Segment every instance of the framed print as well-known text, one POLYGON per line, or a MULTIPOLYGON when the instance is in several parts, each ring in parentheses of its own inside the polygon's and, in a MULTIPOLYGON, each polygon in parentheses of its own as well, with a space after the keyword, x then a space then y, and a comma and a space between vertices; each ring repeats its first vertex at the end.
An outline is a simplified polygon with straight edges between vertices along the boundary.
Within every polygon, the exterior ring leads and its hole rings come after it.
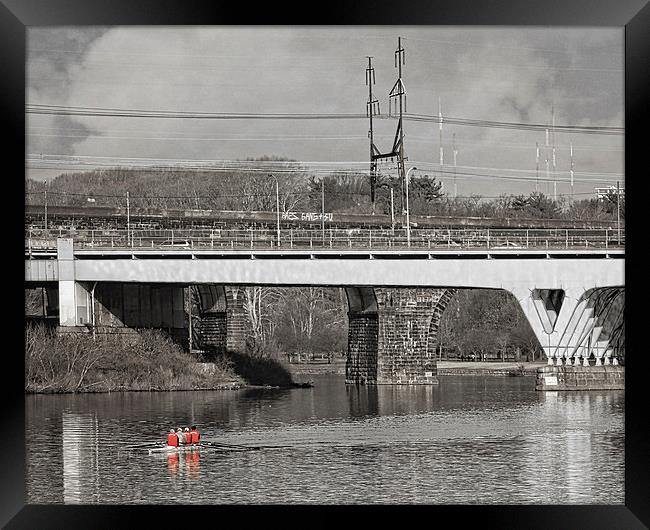
POLYGON ((640 337, 643 295, 634 288, 626 305, 626 282, 643 284, 628 252, 639 253, 642 221, 633 222, 641 195, 641 159, 647 109, 649 7, 640 1, 600 3, 466 2, 353 3, 318 6, 318 17, 302 16, 291 7, 161 3, 49 2, 4 0, 0 8, 3 39, 3 112, 9 133, 6 158, 22 169, 6 172, 12 186, 24 171, 24 186, 10 194, 25 222, 11 234, 24 253, 23 288, 15 287, 25 315, 9 311, 10 346, 7 408, 2 520, 8 528, 109 527, 138 512, 155 522, 229 515, 266 520, 278 509, 318 509, 339 519, 371 517, 387 507, 435 521, 442 515, 499 528, 645 528, 648 524, 643 352, 640 337))

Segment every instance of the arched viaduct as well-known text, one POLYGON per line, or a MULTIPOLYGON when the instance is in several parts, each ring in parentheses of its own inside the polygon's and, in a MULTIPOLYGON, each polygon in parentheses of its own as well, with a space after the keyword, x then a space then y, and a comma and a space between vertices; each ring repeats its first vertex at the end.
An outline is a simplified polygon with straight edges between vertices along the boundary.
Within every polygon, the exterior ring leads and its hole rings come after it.
POLYGON ((177 328, 183 325, 182 287, 196 284, 205 339, 216 350, 243 348, 247 334, 242 287, 255 285, 296 286, 316 285, 345 288, 348 302, 349 329, 346 380, 350 383, 381 384, 429 384, 437 382, 435 357, 428 349, 435 339, 441 315, 456 288, 480 288, 505 289, 515 296, 548 358, 548 365, 564 366, 616 364, 624 333, 624 263, 622 251, 596 252, 428 252, 392 253, 326 252, 213 252, 153 251, 149 252, 73 251, 72 240, 59 239, 56 259, 26 259, 26 282, 57 286, 60 326, 99 325, 119 312, 114 309, 121 303, 123 325, 177 328), (117 285, 131 293, 118 295, 117 285))

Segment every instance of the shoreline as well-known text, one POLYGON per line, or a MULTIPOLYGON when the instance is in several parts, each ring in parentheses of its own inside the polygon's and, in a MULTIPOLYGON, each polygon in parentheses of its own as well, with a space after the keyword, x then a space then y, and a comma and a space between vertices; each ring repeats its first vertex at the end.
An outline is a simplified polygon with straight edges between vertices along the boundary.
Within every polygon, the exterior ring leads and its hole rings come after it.
MULTIPOLYGON (((525 362, 509 362, 455 361, 437 361, 437 376, 454 375, 465 375, 469 376, 484 375, 517 376, 525 375, 529 376, 536 375, 538 368, 548 365, 545 361, 525 362)), ((326 363, 282 363, 293 375, 311 375, 328 374, 345 375, 345 361, 338 360, 330 364, 326 363)))
MULTIPOLYGON (((546 366, 546 362, 483 362, 439 361, 437 364, 438 376, 482 376, 486 375, 499 376, 535 376, 539 368, 546 366)), ((98 389, 88 389, 74 392, 57 389, 35 390, 25 390, 25 395, 83 394, 107 394, 119 392, 191 392, 266 389, 278 389, 311 388, 315 385, 308 380, 300 382, 296 381, 288 385, 261 385, 249 384, 243 381, 231 381, 203 387, 171 388, 152 388, 148 389, 138 388, 98 389)), ((330 364, 326 363, 304 363, 297 364, 282 363, 293 376, 328 375, 326 374, 345 376, 345 361, 337 361, 330 364)))
POLYGON ((152 393, 175 392, 188 392, 250 390, 292 389, 297 388, 311 388, 315 385, 308 381, 302 382, 295 382, 289 385, 258 385, 245 383, 245 382, 234 381, 229 383, 214 384, 214 386, 187 388, 173 388, 169 389, 153 388, 149 389, 133 388, 121 388, 109 390, 104 389, 94 390, 67 391, 56 389, 40 391, 32 390, 25 390, 25 395, 87 394, 103 394, 133 392, 139 393, 154 392, 152 393))

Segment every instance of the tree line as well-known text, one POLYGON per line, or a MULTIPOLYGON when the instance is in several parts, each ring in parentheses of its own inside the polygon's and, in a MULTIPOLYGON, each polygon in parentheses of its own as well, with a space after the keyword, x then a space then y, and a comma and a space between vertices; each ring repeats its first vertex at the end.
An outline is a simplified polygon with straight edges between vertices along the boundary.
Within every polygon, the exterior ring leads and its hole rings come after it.
MULTIPOLYGON (((48 183, 31 179, 26 180, 26 204, 44 204, 46 191, 48 206, 89 206, 126 207, 126 196, 128 191, 130 206, 136 208, 167 208, 244 211, 275 211, 278 197, 281 211, 320 211, 324 202, 325 212, 373 214, 373 206, 370 199, 370 183, 367 175, 336 172, 322 176, 312 174, 297 162, 277 157, 265 157, 249 161, 264 168, 264 162, 274 161, 273 169, 265 170, 243 169, 223 170, 189 169, 148 169, 114 168, 80 172, 63 173, 48 183), (278 191, 276 198, 276 179, 278 191)), ((409 177, 409 208, 412 215, 583 220, 616 220, 618 215, 625 220, 625 198, 612 190, 599 199, 594 197, 570 201, 565 196, 556 200, 540 192, 525 194, 503 194, 496 198, 485 198, 478 194, 462 197, 451 197, 436 176, 422 175, 409 177)), ((402 183, 396 176, 378 176, 374 212, 391 215, 391 190, 393 190, 392 208, 396 216, 402 212, 402 183)))

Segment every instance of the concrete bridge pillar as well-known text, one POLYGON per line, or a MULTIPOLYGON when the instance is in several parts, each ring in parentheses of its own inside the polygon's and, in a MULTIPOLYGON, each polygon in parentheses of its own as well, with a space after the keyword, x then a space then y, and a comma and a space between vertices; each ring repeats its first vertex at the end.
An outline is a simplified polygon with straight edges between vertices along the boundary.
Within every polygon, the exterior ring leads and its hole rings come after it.
POLYGON ((84 301, 86 292, 75 282, 75 265, 73 251, 73 243, 71 239, 57 239, 58 280, 59 310, 59 326, 76 326, 83 323, 84 314, 78 315, 78 296, 80 303, 84 301))
POLYGON ((438 384, 434 347, 429 351, 429 342, 434 342, 441 314, 453 293, 450 289, 427 288, 365 288, 346 288, 349 310, 348 356, 346 366, 346 383, 360 384, 438 384))

